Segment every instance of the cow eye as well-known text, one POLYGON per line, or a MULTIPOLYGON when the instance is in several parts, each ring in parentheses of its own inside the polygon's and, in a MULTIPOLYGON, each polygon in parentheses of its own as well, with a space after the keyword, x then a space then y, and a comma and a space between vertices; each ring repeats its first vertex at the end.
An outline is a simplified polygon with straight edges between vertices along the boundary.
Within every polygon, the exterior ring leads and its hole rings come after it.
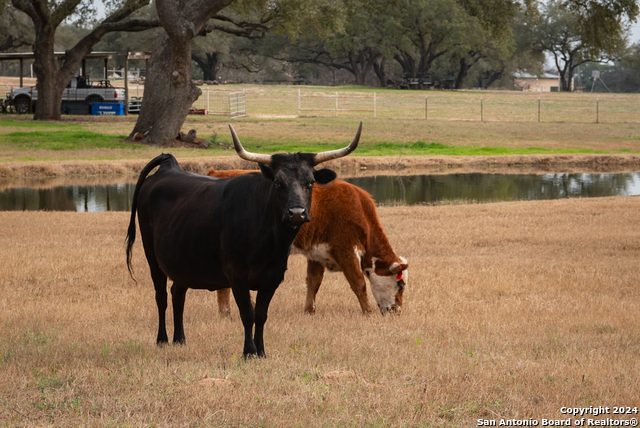
POLYGON ((306 186, 310 189, 312 189, 314 186, 314 182, 311 182, 306 186))
POLYGON ((280 189, 280 188, 284 187, 283 183, 279 182, 280 181, 276 181, 275 180, 274 185, 276 189, 280 189))

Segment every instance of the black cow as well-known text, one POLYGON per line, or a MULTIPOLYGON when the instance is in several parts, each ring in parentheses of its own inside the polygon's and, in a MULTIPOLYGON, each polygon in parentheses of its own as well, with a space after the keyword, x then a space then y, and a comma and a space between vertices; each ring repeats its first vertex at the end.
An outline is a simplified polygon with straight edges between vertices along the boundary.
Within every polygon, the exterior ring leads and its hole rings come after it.
POLYGON ((264 356, 263 328, 267 318, 268 307, 275 291, 284 278, 290 247, 301 225, 308 221, 314 182, 328 183, 337 176, 329 169, 313 170, 319 163, 348 155, 358 146, 362 126, 361 122, 356 137, 346 148, 316 154, 304 153, 267 155, 246 152, 230 124, 235 148, 240 158, 259 163, 261 172, 228 179, 220 179, 184 172, 171 154, 161 154, 143 168, 134 192, 131 217, 127 237, 127 265, 131 273, 131 251, 136 232, 135 219, 137 210, 143 244, 155 289, 159 315, 158 344, 168 343, 165 321, 167 302, 167 277, 174 281, 171 288, 174 317, 174 343, 184 343, 183 312, 187 288, 215 290, 231 287, 245 329, 244 356, 264 356), (249 290, 258 290, 254 311, 249 290), (158 165, 158 169, 152 176, 146 177, 158 165), (253 331, 254 322, 256 326, 254 340, 253 331))

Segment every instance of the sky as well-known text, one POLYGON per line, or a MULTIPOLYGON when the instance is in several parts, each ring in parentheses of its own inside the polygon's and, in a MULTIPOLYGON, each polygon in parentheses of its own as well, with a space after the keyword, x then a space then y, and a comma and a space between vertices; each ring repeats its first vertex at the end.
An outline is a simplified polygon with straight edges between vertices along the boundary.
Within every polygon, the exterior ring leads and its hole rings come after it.
POLYGON ((640 20, 634 24, 631 29, 631 33, 632 33, 630 40, 631 43, 634 43, 640 41, 640 20))

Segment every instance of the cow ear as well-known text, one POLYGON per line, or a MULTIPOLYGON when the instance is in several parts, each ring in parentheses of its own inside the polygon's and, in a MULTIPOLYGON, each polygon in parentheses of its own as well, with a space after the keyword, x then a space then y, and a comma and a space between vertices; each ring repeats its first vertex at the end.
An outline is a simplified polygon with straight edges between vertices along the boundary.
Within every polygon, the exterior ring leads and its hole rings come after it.
POLYGON ((317 182, 321 184, 327 184, 329 183, 337 178, 337 174, 333 171, 325 168, 325 169, 318 170, 314 171, 314 177, 316 181, 317 182))
POLYGON ((272 181, 274 180, 275 176, 273 169, 269 166, 262 163, 258 163, 259 166, 263 176, 272 181))
POLYGON ((408 269, 409 265, 405 258, 400 258, 401 263, 395 263, 389 268, 389 272, 393 275, 397 275, 401 272, 407 269, 408 269))

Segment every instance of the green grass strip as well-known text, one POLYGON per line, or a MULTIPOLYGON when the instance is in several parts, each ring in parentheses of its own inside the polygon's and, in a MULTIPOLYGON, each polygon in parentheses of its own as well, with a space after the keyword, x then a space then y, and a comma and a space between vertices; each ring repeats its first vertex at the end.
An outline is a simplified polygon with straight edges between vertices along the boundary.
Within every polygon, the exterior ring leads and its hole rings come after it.
MULTIPOLYGON (((429 143, 419 141, 414 143, 385 143, 362 145, 357 148, 355 154, 361 156, 434 156, 438 155, 447 156, 489 156, 512 155, 561 154, 605 154, 628 153, 640 153, 640 151, 631 151, 627 149, 606 151, 589 149, 554 149, 534 147, 523 148, 461 146, 452 146, 435 142, 429 143)), ((251 138, 245 138, 242 143, 247 150, 260 153, 301 152, 317 152, 342 148, 344 145, 334 144, 307 144, 257 141, 251 138)), ((215 146, 211 151, 222 152, 225 150, 215 146)))
POLYGON ((81 130, 74 131, 65 130, 63 131, 45 131, 23 132, 16 132, 5 134, 0 134, 0 150, 13 150, 17 149, 32 150, 50 150, 55 151, 106 148, 124 148, 128 147, 135 148, 140 146, 128 144, 123 144, 122 140, 126 138, 126 135, 104 134, 81 130))
POLYGON ((58 123, 54 122, 43 122, 34 120, 26 121, 21 121, 9 119, 0 120, 0 128, 11 128, 27 130, 60 129, 71 131, 72 130, 80 130, 84 129, 84 125, 66 123, 62 122, 58 123))
MULTIPOLYGON (((7 120, 0 120, 0 128, 12 128, 19 131, 4 134, 0 133, 0 150, 47 150, 54 151, 104 149, 146 149, 144 145, 124 143, 125 135, 99 133, 85 130, 84 126, 79 124, 7 120)), ((456 146, 433 142, 418 141, 411 143, 395 143, 361 144, 355 154, 362 156, 434 156, 438 155, 449 156, 489 156, 512 155, 566 154, 597 154, 640 153, 640 151, 623 150, 563 149, 553 149, 536 147, 520 148, 465 146, 456 146)), ((285 141, 272 141, 249 137, 244 137, 242 141, 246 149, 260 153, 318 152, 342 148, 343 143, 306 143, 299 137, 292 136, 285 141)), ((233 152, 215 144, 207 151, 211 156, 232 154, 233 152)), ((217 142, 231 143, 229 136, 220 136, 217 142)), ((30 154, 26 152, 24 157, 28 159, 30 154)))

